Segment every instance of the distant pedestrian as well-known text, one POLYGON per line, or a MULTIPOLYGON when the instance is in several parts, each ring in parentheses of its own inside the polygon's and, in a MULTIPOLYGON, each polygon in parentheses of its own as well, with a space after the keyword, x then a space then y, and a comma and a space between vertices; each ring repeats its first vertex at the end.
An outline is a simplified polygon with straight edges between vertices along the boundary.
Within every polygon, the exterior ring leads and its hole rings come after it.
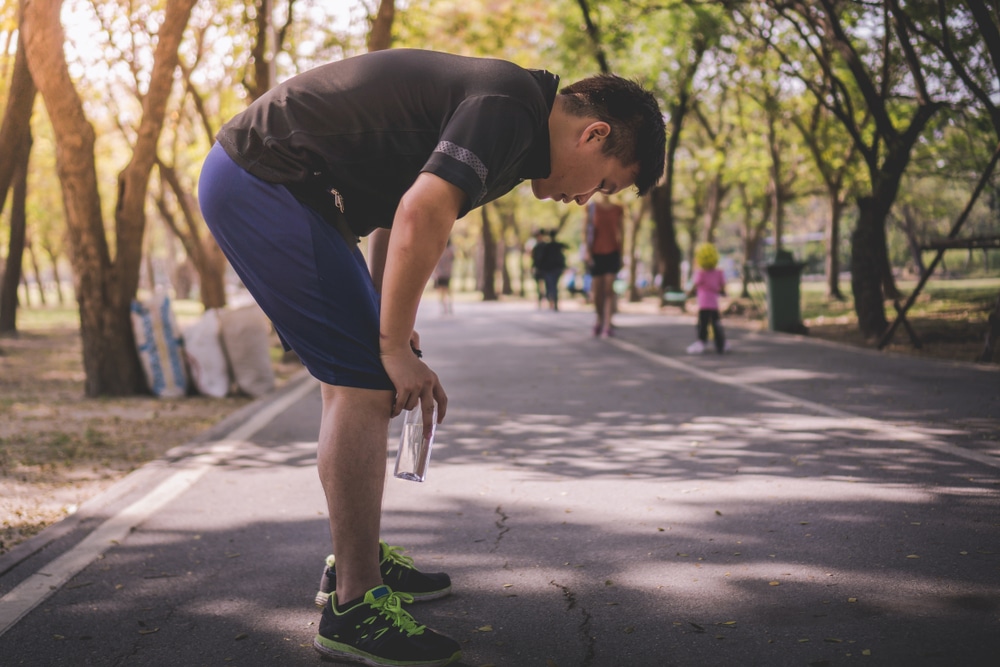
POLYGON ((544 278, 541 267, 545 250, 547 232, 543 229, 538 229, 534 231, 531 249, 532 269, 532 276, 536 283, 537 301, 537 308, 540 310, 546 297, 546 292, 544 278))
POLYGON ((696 296, 698 308, 697 340, 687 347, 688 354, 699 354, 704 353, 708 339, 708 330, 711 325, 716 351, 721 354, 728 349, 720 319, 719 306, 719 296, 725 294, 725 278, 723 272, 717 268, 719 256, 716 247, 710 243, 703 243, 696 248, 695 259, 697 267, 688 296, 696 296))
POLYGON ((451 314, 453 311, 453 301, 450 288, 450 282, 452 275, 455 252, 449 237, 446 247, 436 265, 433 274, 434 287, 439 296, 440 309, 441 315, 451 314))
POLYGON ((587 208, 586 243, 589 271, 592 278, 593 299, 596 313, 596 321, 593 328, 593 336, 609 337, 613 331, 612 319, 616 305, 615 301, 614 282, 618 273, 622 266, 622 255, 624 208, 614 203, 605 194, 599 202, 592 201, 587 208))
POLYGON ((556 230, 550 230, 546 241, 540 254, 539 269, 544 282, 546 299, 550 310, 558 311, 559 281, 566 267, 565 251, 566 245, 556 240, 556 230))

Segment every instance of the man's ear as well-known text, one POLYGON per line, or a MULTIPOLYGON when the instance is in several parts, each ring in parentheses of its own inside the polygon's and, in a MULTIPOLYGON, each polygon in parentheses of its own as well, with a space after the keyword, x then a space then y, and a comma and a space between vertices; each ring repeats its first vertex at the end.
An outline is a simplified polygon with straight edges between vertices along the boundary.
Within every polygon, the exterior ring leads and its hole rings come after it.
POLYGON ((581 143, 597 142, 598 143, 605 140, 609 136, 611 129, 610 125, 606 122, 602 121, 594 121, 585 127, 581 135, 581 143))

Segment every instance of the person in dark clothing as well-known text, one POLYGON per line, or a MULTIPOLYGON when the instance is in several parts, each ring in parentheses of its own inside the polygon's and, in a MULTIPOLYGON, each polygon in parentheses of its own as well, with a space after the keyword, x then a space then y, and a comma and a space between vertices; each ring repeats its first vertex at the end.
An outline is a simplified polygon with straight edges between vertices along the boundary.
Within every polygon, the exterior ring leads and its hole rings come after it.
POLYGON ((558 312, 559 280, 566 267, 565 253, 566 245, 556 240, 556 231, 548 231, 548 238, 542 246, 538 263, 538 270, 545 287, 545 295, 550 309, 558 312))
POLYGON ((544 261, 545 247, 547 243, 546 238, 548 234, 545 229, 539 229, 534 232, 533 237, 533 244, 531 248, 532 276, 536 283, 537 301, 537 307, 540 311, 543 302, 546 298, 546 287, 543 273, 541 267, 544 261))
POLYGON ((596 193, 614 193, 633 186, 642 195, 663 175, 665 128, 657 100, 637 83, 612 75, 600 75, 560 88, 558 76, 500 60, 400 49, 376 52, 317 67, 273 87, 223 127, 203 166, 199 187, 200 206, 214 237, 281 337, 322 385, 322 410, 317 462, 327 501, 335 560, 323 572, 330 591, 313 645, 324 656, 376 665, 444 665, 461 658, 460 644, 415 622, 402 603, 446 595, 451 589, 447 574, 424 574, 379 537, 389 418, 420 405, 428 433, 435 408, 443 421, 449 400, 436 374, 420 357, 414 323, 421 294, 444 248, 455 220, 529 180, 535 197, 583 205, 596 193), (369 237, 367 265, 356 241, 369 237))

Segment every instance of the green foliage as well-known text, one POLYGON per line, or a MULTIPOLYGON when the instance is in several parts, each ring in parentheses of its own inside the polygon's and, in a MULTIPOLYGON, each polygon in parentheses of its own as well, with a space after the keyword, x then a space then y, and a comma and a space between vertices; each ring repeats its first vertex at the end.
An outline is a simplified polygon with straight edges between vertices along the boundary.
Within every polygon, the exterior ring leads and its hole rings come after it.
POLYGON ((394 32, 395 46, 431 49, 464 55, 496 57, 511 60, 524 66, 549 69, 545 55, 550 52, 554 43, 557 25, 553 22, 558 3, 524 3, 513 0, 430 0, 422 3, 410 3, 398 13, 394 32))
MULTIPOLYGON (((726 188, 716 238, 721 248, 740 248, 747 221, 762 217, 770 187, 768 121, 775 120, 776 141, 791 194, 785 233, 820 232, 826 219, 824 177, 845 169, 844 193, 861 194, 872 189, 870 171, 845 150, 854 140, 881 156, 873 115, 842 53, 824 53, 824 44, 785 3, 708 3, 587 0, 598 43, 587 32, 578 0, 531 3, 514 0, 430 0, 396 3, 395 45, 505 58, 558 73, 565 83, 598 72, 597 48, 615 72, 652 85, 665 110, 672 109, 688 93, 694 112, 686 116, 677 157, 676 207, 682 243, 689 246, 704 234, 704 209, 715 177, 726 188), (832 77, 838 81, 836 98, 822 83, 832 77), (821 68, 817 55, 828 56, 828 69, 821 68)), ((942 25, 937 3, 906 4, 904 14, 930 95, 947 102, 917 143, 892 217, 902 219, 904 205, 917 213, 924 239, 944 233, 961 210, 998 137, 990 106, 956 75, 956 63, 964 66, 968 80, 996 104, 1000 90, 995 66, 965 2, 943 0, 947 25, 942 25)), ((99 139, 96 157, 108 235, 112 237, 117 176, 128 160, 152 59, 156 27, 167 0, 112 0, 101 3, 66 0, 67 44, 71 71, 99 139)), ((185 187, 194 192, 201 161, 220 125, 248 104, 257 4, 251 0, 212 0, 196 6, 179 53, 191 87, 179 72, 160 146, 161 158, 178 168, 185 187)), ((325 62, 360 53, 377 1, 276 0, 273 17, 282 41, 274 60, 278 81, 325 62)), ((840 2, 839 17, 875 87, 887 90, 886 111, 893 125, 902 130, 913 113, 918 85, 899 48, 882 48, 887 29, 882 3, 840 2)), ((37 250, 46 244, 61 255, 65 225, 53 143, 42 103, 31 124, 35 141, 29 183, 29 232, 37 250)), ((537 201, 522 187, 500 204, 515 225, 506 227, 508 246, 523 245, 534 227, 561 227, 572 256, 582 235, 583 210, 537 201)), ((3 2, 0 13, 0 104, 5 104, 15 46, 17 2, 3 2)), ((996 178, 966 224, 968 234, 999 234, 1000 182, 996 178)), ((476 214, 458 223, 455 237, 460 257, 475 257, 481 220, 476 214)), ((913 262, 902 231, 890 225, 889 244, 895 266, 913 262)), ((166 253, 167 235, 159 224, 146 225, 155 253, 166 253)), ((0 217, 0 260, 6 255, 9 206, 0 217)), ((641 257, 653 255, 648 230, 639 235, 641 257)), ((26 309, 20 318, 54 318, 49 310, 26 309)), ((965 265, 948 255, 949 270, 965 265)), ((49 261, 39 252, 44 270, 49 261)))

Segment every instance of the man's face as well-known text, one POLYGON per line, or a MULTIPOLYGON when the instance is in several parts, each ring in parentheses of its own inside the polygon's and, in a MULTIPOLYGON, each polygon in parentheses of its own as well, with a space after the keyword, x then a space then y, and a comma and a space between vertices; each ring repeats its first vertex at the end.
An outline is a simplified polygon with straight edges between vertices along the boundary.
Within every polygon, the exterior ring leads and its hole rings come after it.
POLYGON ((626 167, 616 158, 604 155, 601 151, 604 137, 597 133, 581 136, 570 146, 553 146, 551 154, 551 172, 548 178, 532 180, 532 192, 537 199, 551 199, 567 203, 574 201, 583 206, 595 193, 613 194, 629 187, 635 182, 637 166, 626 167))

